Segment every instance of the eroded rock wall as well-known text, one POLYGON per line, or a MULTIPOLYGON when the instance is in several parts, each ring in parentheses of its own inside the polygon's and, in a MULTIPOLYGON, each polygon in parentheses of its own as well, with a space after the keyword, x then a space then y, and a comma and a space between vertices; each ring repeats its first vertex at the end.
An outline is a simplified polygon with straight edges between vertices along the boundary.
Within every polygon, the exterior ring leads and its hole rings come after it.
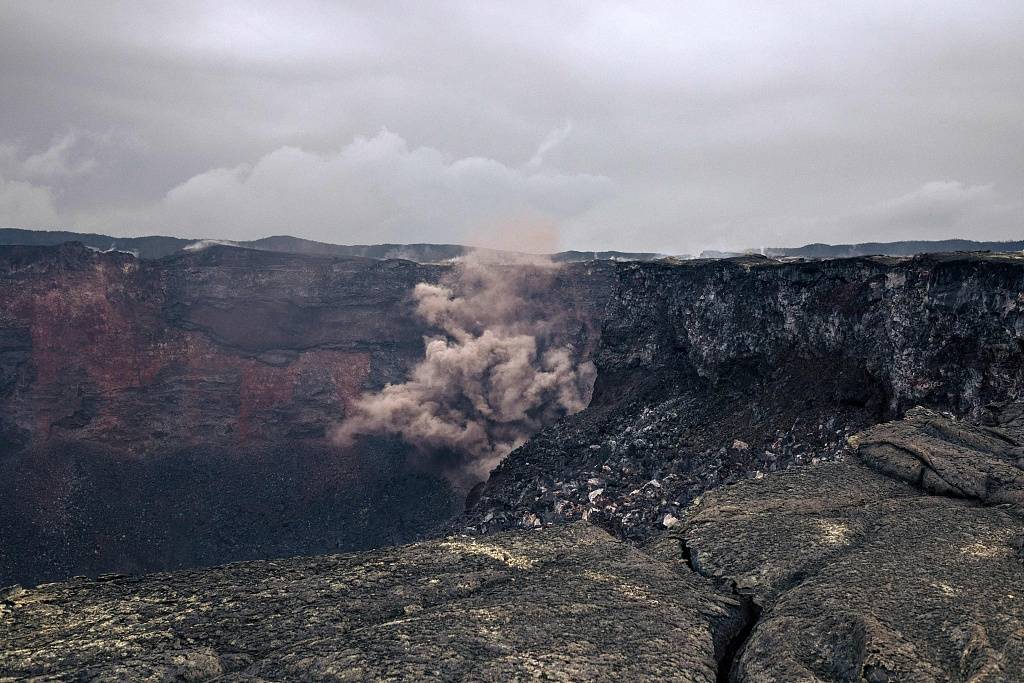
POLYGON ((503 462, 479 494, 470 513, 452 525, 453 530, 481 532, 588 518, 628 538, 643 539, 653 530, 673 525, 691 499, 724 483, 760 476, 795 464, 835 459, 852 433, 899 415, 917 403, 977 419, 990 402, 1019 398, 1024 388, 1024 260, 1019 255, 953 254, 908 258, 857 258, 831 261, 783 262, 756 257, 717 261, 634 263, 619 266, 619 287, 610 303, 597 356, 598 378, 590 408, 543 431, 503 462))
MULTIPOLYGON (((286 254, 218 246, 156 260, 141 260, 120 252, 99 253, 78 245, 0 248, 0 538, 0 582, 30 582, 111 571, 138 572, 243 559, 372 547, 410 541, 438 527, 461 509, 461 494, 411 446, 387 437, 368 438, 342 450, 328 436, 359 392, 402 380, 423 354, 423 335, 434 332, 415 314, 411 292, 418 282, 436 282, 448 268, 404 261, 286 254)), ((581 360, 592 354, 612 277, 611 264, 567 264, 553 280, 552 307, 570 319, 571 342, 581 360)))

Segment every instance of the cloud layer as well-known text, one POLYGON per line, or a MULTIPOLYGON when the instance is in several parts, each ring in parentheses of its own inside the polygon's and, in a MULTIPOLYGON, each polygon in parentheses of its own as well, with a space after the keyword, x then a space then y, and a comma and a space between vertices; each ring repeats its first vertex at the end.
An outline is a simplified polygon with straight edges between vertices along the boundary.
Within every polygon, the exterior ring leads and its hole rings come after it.
POLYGON ((205 171, 172 188, 162 199, 123 213, 80 215, 58 212, 52 187, 32 181, 89 173, 93 160, 71 161, 68 156, 74 138, 60 138, 51 148, 16 162, 16 154, 8 153, 17 180, 6 181, 0 196, 0 223, 30 227, 51 227, 57 224, 80 224, 96 230, 126 230, 229 239, 248 239, 255 235, 300 234, 315 239, 342 243, 413 242, 472 242, 516 224, 556 223, 586 211, 614 194, 614 186, 608 178, 586 174, 565 174, 539 169, 539 162, 527 168, 511 168, 493 160, 477 157, 455 159, 431 147, 412 148, 398 135, 385 130, 369 138, 359 137, 337 152, 320 154, 293 147, 281 147, 251 163, 205 171))
POLYGON ((290 3, 190 0, 168 3, 98 0, 89 3, 27 2, 0 5, 0 150, 15 148, 19 170, 0 169, 5 188, 0 223, 50 224, 122 233, 154 231, 205 237, 255 237, 281 231, 347 242, 455 239, 466 224, 484 233, 500 213, 540 214, 562 232, 562 247, 692 252, 701 248, 796 244, 821 240, 859 241, 885 238, 884 203, 940 182, 991 188, 991 196, 973 198, 960 219, 930 223, 905 218, 903 237, 1009 238, 1020 235, 1024 140, 1024 3, 1008 0, 867 0, 858 3, 601 1, 579 5, 526 2, 343 3, 309 0, 290 3), (359 154, 379 154, 369 172, 359 154))
POLYGON ((171 190, 145 219, 152 227, 242 239, 255 234, 293 234, 299 231, 327 241, 365 243, 397 238, 405 242, 459 242, 517 220, 560 220, 584 212, 612 194, 612 184, 607 178, 584 174, 569 175, 511 168, 493 160, 477 157, 453 159, 430 147, 411 148, 400 136, 384 130, 371 138, 359 138, 336 153, 318 154, 292 147, 281 147, 250 165, 216 169, 200 174, 171 190))

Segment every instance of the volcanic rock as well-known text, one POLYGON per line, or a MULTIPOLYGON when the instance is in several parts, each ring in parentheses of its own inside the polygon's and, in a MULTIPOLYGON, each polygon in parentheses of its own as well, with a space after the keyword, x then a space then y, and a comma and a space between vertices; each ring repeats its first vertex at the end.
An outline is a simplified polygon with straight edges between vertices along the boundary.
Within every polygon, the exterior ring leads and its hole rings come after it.
POLYGON ((1016 498, 1024 471, 1010 462, 1024 441, 1024 429, 965 424, 924 409, 914 409, 904 421, 876 426, 852 439, 855 450, 845 461, 804 467, 712 491, 691 509, 685 528, 676 534, 697 572, 732 585, 740 595, 750 595, 761 614, 731 671, 732 681, 792 680, 871 681, 1024 681, 1024 566, 1019 549, 1024 526, 1024 508, 1016 498))
MULTIPOLYGON (((391 260, 287 254, 218 246, 151 260, 69 244, 55 247, 0 246, 0 558, 0 582, 32 583, 80 574, 129 573, 223 563, 227 561, 366 548, 413 541, 437 529, 461 509, 461 496, 422 453, 397 439, 373 436, 343 450, 329 439, 330 432, 359 393, 402 381, 423 355, 423 335, 436 333, 415 315, 412 291, 417 283, 439 281, 452 267, 391 260)), ((600 317, 612 283, 612 264, 564 265, 553 278, 549 301, 581 363, 596 347, 600 317)))
POLYGON ((238 563, 211 569, 8 588, 0 594, 0 679, 39 676, 51 680, 589 680, 674 681, 1024 681, 1024 508, 1001 500, 1015 479, 1004 466, 1024 441, 1024 430, 1007 422, 977 426, 917 408, 904 421, 875 427, 855 438, 845 460, 799 467, 710 491, 689 508, 686 521, 649 539, 642 551, 586 523, 476 537, 461 536, 357 554, 238 563), (981 498, 948 485, 940 491, 914 468, 892 466, 893 443, 912 454, 955 453, 955 467, 933 460, 935 476, 978 482, 997 472, 1002 483, 981 498))
POLYGON ((299 680, 607 680, 611 674, 622 680, 714 681, 727 645, 744 621, 739 599, 717 592, 709 581, 690 572, 680 573, 584 522, 551 530, 512 533, 483 539, 448 539, 359 554, 243 563, 199 571, 187 571, 99 582, 84 580, 7 591, 0 599, 0 677, 52 676, 46 680, 223 680, 244 681, 299 680))
MULTIPOLYGON (((780 471, 794 465, 835 460, 841 455, 848 437, 868 427, 897 418, 917 404, 979 421, 992 404, 1019 401, 1024 383, 1024 257, 1018 254, 948 254, 903 258, 854 258, 838 260, 781 262, 755 256, 726 260, 621 264, 618 269, 618 285, 609 303, 597 356, 598 377, 590 407, 540 432, 499 466, 466 514, 449 526, 453 532, 484 533, 516 527, 527 511, 547 523, 586 518, 625 538, 642 541, 659 529, 666 514, 681 518, 688 502, 719 486, 780 471), (585 482, 596 476, 603 481, 601 499, 590 502, 585 482), (654 478, 662 484, 656 491, 644 485, 654 478)), ((984 486, 959 479, 954 461, 944 460, 945 482, 952 486, 984 486)), ((896 458, 891 467, 916 467, 917 458, 902 464, 896 458)))

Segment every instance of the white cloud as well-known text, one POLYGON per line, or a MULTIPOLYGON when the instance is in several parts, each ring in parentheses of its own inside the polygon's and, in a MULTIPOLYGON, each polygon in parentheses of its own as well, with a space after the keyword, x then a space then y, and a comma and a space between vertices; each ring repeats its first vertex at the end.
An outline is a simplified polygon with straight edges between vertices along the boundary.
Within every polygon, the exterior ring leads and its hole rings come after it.
POLYGON ((464 241, 520 221, 526 223, 547 222, 555 224, 583 213, 613 193, 612 182, 606 177, 583 174, 570 175, 532 169, 514 169, 490 158, 472 157, 454 159, 433 147, 410 147, 402 137, 385 130, 370 138, 359 137, 336 153, 321 154, 289 146, 278 148, 251 164, 209 170, 193 177, 168 192, 163 200, 137 217, 135 222, 157 231, 232 239, 284 233, 343 243, 373 242, 464 241))
POLYGON ((104 141, 103 137, 72 130, 53 138, 48 148, 33 154, 27 154, 16 145, 9 143, 0 144, 0 176, 25 180, 52 180, 85 175, 96 169, 96 160, 85 151, 86 142, 93 143, 104 141))
POLYGON ((991 185, 965 185, 958 181, 930 181, 909 193, 879 203, 869 209, 865 214, 884 220, 915 223, 939 220, 946 222, 961 216, 975 208, 992 204, 998 198, 991 185))
POLYGON ((556 147, 566 140, 572 132, 573 126, 572 121, 566 121, 562 126, 551 131, 548 134, 538 147, 534 154, 528 163, 528 167, 533 168, 539 168, 543 163, 545 155, 552 149, 556 147))
POLYGON ((25 158, 18 166, 18 171, 21 176, 32 178, 52 178, 83 175, 94 170, 97 162, 93 159, 82 155, 78 150, 82 137, 77 131, 71 131, 63 135, 55 138, 48 149, 25 158))
POLYGON ((42 228, 55 227, 60 223, 54 201, 53 192, 49 187, 18 180, 6 180, 0 176, 0 226, 7 227, 42 228))

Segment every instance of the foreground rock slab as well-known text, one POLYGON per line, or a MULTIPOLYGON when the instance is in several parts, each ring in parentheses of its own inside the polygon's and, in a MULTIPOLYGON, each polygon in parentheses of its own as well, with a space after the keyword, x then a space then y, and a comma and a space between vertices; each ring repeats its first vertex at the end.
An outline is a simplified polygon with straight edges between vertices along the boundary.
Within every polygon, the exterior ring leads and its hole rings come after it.
POLYGON ((1024 510, 1021 506, 1024 409, 1014 405, 993 413, 990 425, 969 424, 923 409, 857 434, 843 460, 793 469, 708 492, 689 507, 680 523, 637 549, 586 523, 478 537, 456 537, 367 553, 234 564, 205 570, 68 582, 0 591, 0 681, 28 678, 107 681, 452 680, 797 681, 960 681, 976 683, 1024 681, 1024 510))
POLYGON ((713 681, 730 640, 742 627, 739 601, 712 588, 706 579, 661 563, 590 525, 580 523, 556 529, 512 533, 480 539, 448 539, 362 554, 241 563, 207 570, 49 584, 32 589, 9 589, 0 598, 0 679, 53 675, 53 680, 212 680, 503 680, 542 677, 546 680, 642 680, 713 681))
POLYGON ((731 671, 731 681, 1023 681, 1024 672, 1024 512, 1018 505, 1024 473, 1017 458, 1024 436, 1020 429, 965 424, 924 409, 913 409, 903 421, 876 426, 852 439, 855 449, 845 461, 793 470, 711 492, 693 509, 685 530, 677 533, 696 571, 734 585, 739 593, 750 594, 762 612, 731 671))

